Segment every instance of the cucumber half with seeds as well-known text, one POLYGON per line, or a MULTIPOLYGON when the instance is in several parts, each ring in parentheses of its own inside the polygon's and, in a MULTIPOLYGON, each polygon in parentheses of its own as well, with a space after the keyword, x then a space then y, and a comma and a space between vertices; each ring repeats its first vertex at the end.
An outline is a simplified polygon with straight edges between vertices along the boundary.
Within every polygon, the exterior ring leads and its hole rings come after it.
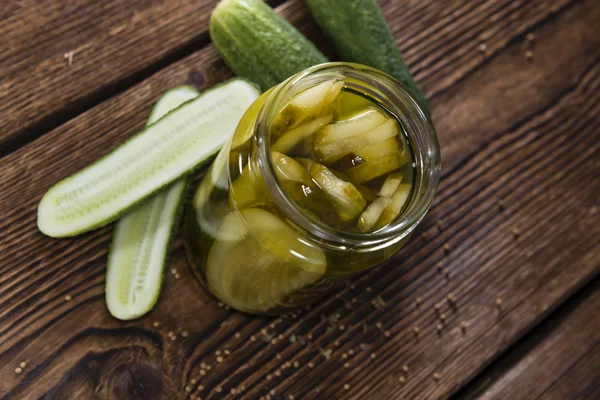
MULTIPOLYGON (((118 319, 127 320, 142 316, 152 308, 159 296, 165 266, 174 231, 180 219, 184 195, 190 179, 186 177, 172 184, 168 188, 153 196, 119 220, 116 226, 108 259, 106 283, 106 304, 111 314, 118 319)), ((200 95, 197 90, 188 86, 180 86, 165 93, 155 105, 147 122, 146 126, 150 125, 181 105, 200 95)))
POLYGON ((259 95, 258 88, 244 79, 233 79, 223 84, 207 91, 168 114, 98 161, 52 187, 43 197, 38 208, 38 227, 44 234, 54 237, 67 237, 95 229, 115 220, 132 207, 205 162, 221 148, 231 135, 244 112, 259 95))

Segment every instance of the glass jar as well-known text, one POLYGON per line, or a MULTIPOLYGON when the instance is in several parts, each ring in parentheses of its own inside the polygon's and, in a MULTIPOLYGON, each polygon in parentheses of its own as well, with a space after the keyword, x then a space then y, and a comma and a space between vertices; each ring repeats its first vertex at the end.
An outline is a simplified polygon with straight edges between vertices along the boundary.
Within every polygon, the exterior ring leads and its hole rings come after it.
POLYGON ((352 63, 326 63, 306 69, 261 95, 243 116, 231 141, 226 144, 201 182, 187 211, 184 224, 186 250, 191 268, 200 281, 222 302, 241 311, 258 314, 275 314, 312 302, 355 273, 372 267, 388 259, 400 249, 425 215, 432 202, 440 177, 440 160, 438 140, 429 116, 398 81, 376 69, 352 63), (413 180, 411 194, 400 215, 389 225, 370 233, 353 233, 337 230, 312 218, 292 201, 280 185, 270 154, 270 127, 278 113, 289 100, 300 92, 332 78, 343 79, 345 88, 361 94, 380 106, 397 119, 405 134, 405 139, 413 155, 413 180), (249 189, 260 200, 256 207, 240 210, 231 188, 245 169, 250 177, 249 189))

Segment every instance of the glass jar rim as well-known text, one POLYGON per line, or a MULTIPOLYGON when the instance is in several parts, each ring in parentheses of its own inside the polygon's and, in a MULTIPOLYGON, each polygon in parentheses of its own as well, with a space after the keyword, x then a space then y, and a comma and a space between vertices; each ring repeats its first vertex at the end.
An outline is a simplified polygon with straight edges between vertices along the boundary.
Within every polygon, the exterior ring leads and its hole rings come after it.
POLYGON ((424 217, 433 200, 440 179, 440 153, 437 135, 428 114, 418 103, 405 86, 394 78, 376 69, 364 65, 344 62, 332 62, 317 65, 306 69, 291 77, 274 88, 261 108, 255 123, 256 141, 258 148, 258 165, 267 187, 276 203, 291 220, 324 245, 371 249, 379 244, 399 241, 409 235, 424 217), (354 233, 335 229, 311 218, 288 196, 279 183, 270 155, 270 126, 275 115, 293 95, 319 82, 334 77, 343 78, 347 87, 350 82, 394 115, 403 126, 413 149, 415 173, 415 177, 409 203, 392 223, 374 232, 354 233))

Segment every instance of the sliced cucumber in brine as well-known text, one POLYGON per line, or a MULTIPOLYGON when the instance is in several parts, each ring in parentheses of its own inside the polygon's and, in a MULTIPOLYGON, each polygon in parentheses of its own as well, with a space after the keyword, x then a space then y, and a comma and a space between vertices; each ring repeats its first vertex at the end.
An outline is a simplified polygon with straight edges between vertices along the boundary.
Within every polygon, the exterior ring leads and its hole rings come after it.
POLYGON ((338 225, 341 221, 337 218, 337 214, 333 211, 330 203, 321 190, 311 178, 305 167, 296 160, 281 153, 276 152, 272 152, 272 159, 273 163, 279 183, 289 197, 300 207, 316 220, 321 220, 330 225, 338 225))
POLYGON ((358 227, 361 232, 366 232, 370 231, 374 227, 384 211, 387 206, 391 203, 391 199, 387 197, 380 197, 367 206, 367 207, 361 214, 358 223, 358 227))
POLYGON ((242 79, 234 79, 204 93, 171 112, 98 161, 52 187, 43 197, 38 208, 38 228, 47 235, 54 237, 71 236, 97 228, 115 220, 134 206, 200 165, 214 155, 230 137, 243 114, 260 93, 255 86, 242 79))
POLYGON ((349 137, 331 141, 326 141, 315 139, 315 154, 327 165, 332 164, 346 155, 357 150, 370 145, 381 142, 394 137, 398 135, 399 129, 396 121, 389 118, 386 122, 370 131, 354 135, 349 137))
POLYGON ((370 162, 364 163, 352 168, 345 172, 352 182, 361 183, 367 182, 384 175, 399 168, 407 163, 409 160, 405 152, 395 152, 382 157, 370 162))
POLYGON ((373 201, 378 198, 377 193, 372 189, 366 186, 359 184, 355 182, 351 182, 350 178, 343 173, 333 168, 328 168, 335 176, 344 181, 352 183, 352 184, 367 201, 373 201))
POLYGON ((230 209, 252 207, 267 203, 261 188, 259 185, 260 183, 256 176, 261 172, 254 170, 257 168, 255 164, 251 162, 245 167, 235 181, 232 182, 229 192, 228 203, 230 209))
MULTIPOLYGON (((165 266, 175 230, 180 220, 186 189, 189 183, 189 178, 183 178, 144 202, 119 220, 115 228, 108 258, 106 282, 106 303, 111 314, 118 319, 127 320, 142 316, 151 309, 159 297, 165 266)), ((146 125, 150 125, 184 103, 200 95, 197 90, 188 86, 181 86, 166 92, 155 105, 146 125)))
POLYGON ((331 170, 315 161, 304 159, 298 159, 307 169, 312 179, 316 183, 333 205, 335 210, 342 222, 351 220, 357 217, 365 207, 367 202, 356 187, 351 183, 336 176, 331 170))
POLYGON ((207 283, 212 292, 224 302, 242 311, 253 312, 265 311, 280 304, 286 296, 319 279, 326 272, 326 258, 322 250, 310 244, 297 232, 282 221, 279 217, 262 209, 250 208, 239 211, 232 211, 224 219, 218 234, 209 252, 206 267, 207 283))
POLYGON ((381 112, 375 109, 369 109, 347 119, 338 121, 325 127, 320 131, 316 140, 319 143, 326 143, 348 138, 353 136, 373 130, 388 120, 388 118, 381 112))
POLYGON ((271 154, 273 165, 279 180, 288 180, 298 182, 312 187, 313 183, 307 171, 304 166, 294 159, 284 154, 272 150, 271 154))
POLYGON ((231 150, 237 149, 246 144, 253 136, 255 132, 255 127, 256 119, 259 114, 260 110, 266 101, 273 88, 271 88, 258 97, 251 105, 240 120, 232 139, 231 150))
POLYGON ((365 109, 372 108, 374 103, 367 98, 361 95, 348 90, 343 90, 339 96, 336 110, 337 114, 341 119, 345 119, 352 115, 365 109))
POLYGON ((272 146, 273 151, 288 153, 298 146, 303 140, 312 135, 328 123, 333 119, 333 114, 329 114, 305 123, 284 133, 272 146))
POLYGON ((271 133, 274 138, 278 138, 282 133, 309 120, 325 114, 332 114, 335 110, 336 101, 343 87, 343 81, 338 79, 332 79, 320 83, 315 86, 304 91, 294 97, 279 113, 274 119, 271 128, 271 133))
POLYGON ((403 177, 403 173, 399 172, 395 172, 387 176, 378 194, 379 196, 391 198, 394 194, 399 186, 402 182, 403 177))
POLYGON ((411 184, 400 184, 392 197, 390 202, 385 208, 376 224, 375 229, 378 229, 387 225, 396 219, 404 207, 410 196, 411 190, 411 184))
POLYGON ((397 137, 392 137, 388 139, 381 142, 377 143, 358 149, 354 152, 355 156, 360 158, 364 162, 370 162, 389 154, 399 152, 403 150, 400 145, 397 137))

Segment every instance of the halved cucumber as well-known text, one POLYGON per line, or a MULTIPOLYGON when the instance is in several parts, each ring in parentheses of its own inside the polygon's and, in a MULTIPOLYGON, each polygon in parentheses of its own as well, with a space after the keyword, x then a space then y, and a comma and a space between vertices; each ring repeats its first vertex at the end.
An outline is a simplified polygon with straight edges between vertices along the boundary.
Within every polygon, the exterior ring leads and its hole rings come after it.
POLYGON ((370 131, 354 135, 347 138, 325 142, 316 140, 315 149, 317 156, 327 165, 332 164, 346 155, 356 150, 373 144, 378 143, 398 135, 399 129, 396 120, 389 119, 381 125, 370 131))
MULTIPOLYGON (((108 258, 106 282, 106 304, 111 314, 118 319, 127 320, 142 316, 151 309, 158 299, 160 292, 164 270, 172 240, 173 234, 180 219, 184 195, 190 178, 183 178, 144 202, 119 220, 116 225, 108 258)), ((150 125, 184 103, 200 95, 197 90, 188 86, 180 86, 165 93, 154 106, 146 125, 150 125)))
POLYGON ((136 135, 100 160, 52 187, 43 197, 38 208, 38 228, 47 235, 54 237, 71 236, 100 227, 116 219, 129 209, 183 175, 194 169, 215 154, 231 135, 244 112, 259 95, 258 88, 243 79, 234 79, 206 92, 168 114, 136 135))
POLYGON ((208 285, 212 292, 224 302, 237 309, 248 312, 261 312, 277 306, 288 295, 314 282, 324 274, 326 269, 326 255, 318 248, 309 244, 301 235, 283 222, 280 218, 265 210, 253 208, 238 211, 232 211, 224 219, 218 234, 209 252, 206 267, 206 276, 208 285))
POLYGON ((200 94, 197 89, 191 86, 183 85, 169 90, 164 93, 155 104, 145 125, 147 127, 160 119, 183 104, 191 100, 200 94))

